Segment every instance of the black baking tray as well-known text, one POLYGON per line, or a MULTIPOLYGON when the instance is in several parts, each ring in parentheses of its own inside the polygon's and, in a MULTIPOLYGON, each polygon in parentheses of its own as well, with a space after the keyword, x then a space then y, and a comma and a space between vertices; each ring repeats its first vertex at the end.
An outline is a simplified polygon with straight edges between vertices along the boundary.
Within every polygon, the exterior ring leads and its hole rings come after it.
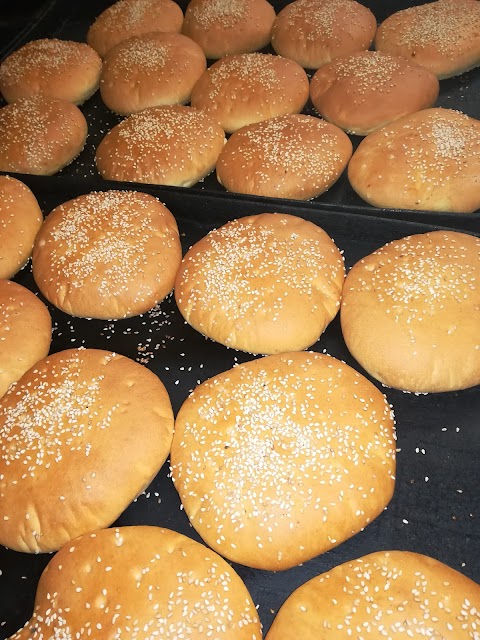
MULTIPOLYGON (((372 380, 386 395, 395 410, 398 441, 397 481, 394 497, 387 509, 361 533, 328 552, 290 570, 279 572, 256 570, 239 565, 233 565, 245 583, 258 607, 259 615, 266 633, 281 604, 295 588, 310 578, 343 562, 378 550, 397 549, 416 551, 436 558, 480 583, 480 423, 480 387, 442 394, 417 395, 386 388, 372 380)), ((170 395, 175 414, 194 386, 210 377, 254 357, 222 346, 204 338, 184 322, 176 307, 173 297, 169 296, 158 308, 141 316, 117 321, 92 320, 73 318, 48 305, 52 315, 54 326, 51 352, 81 346, 116 351, 146 365, 163 381, 170 395)), ((326 230, 344 252, 347 268, 388 241, 438 228, 427 224, 378 218, 375 222, 360 214, 353 216, 340 210, 330 211, 314 210, 308 205, 289 202, 266 207, 262 201, 227 198, 194 190, 180 191, 137 185, 137 189, 159 196, 176 217, 182 239, 183 251, 211 230, 234 218, 267 211, 290 213, 313 221, 326 230)), ((6 638, 23 625, 31 615, 36 586, 41 572, 50 558, 50 554, 31 555, 14 552, 0 547, 0 638, 6 638)), ((149 487, 119 518, 117 525, 148 524, 171 528, 195 539, 201 540, 188 522, 170 478, 167 462, 149 487)), ((53 180, 29 176, 21 176, 36 195, 45 214, 58 204, 90 190, 75 177, 53 180)), ((337 316, 312 350, 327 352, 365 373, 349 354, 344 343, 337 316)), ((14 279, 38 293, 28 264, 14 279)), ((104 182, 103 189, 123 187, 117 183, 104 182)))
MULTIPOLYGON (((33 11, 34 0, 19 0, 19 7, 28 6, 31 19, 24 21, 23 27, 14 38, 4 39, 5 45, 0 50, 0 60, 27 41, 42 37, 52 37, 84 41, 89 27, 99 13, 111 4, 113 0, 83 0, 77 3, 66 0, 47 0, 38 3, 33 11)), ((352 189, 345 172, 330 190, 305 204, 313 211, 341 211, 374 218, 382 217, 424 222, 430 224, 437 224, 465 230, 480 231, 480 211, 470 214, 445 213, 376 208, 362 200, 352 189)), ((86 179, 100 183, 101 179, 96 169, 94 160, 96 148, 107 132, 123 119, 105 108, 98 91, 81 108, 88 122, 89 134, 85 148, 76 160, 57 175, 62 176, 75 176, 82 180, 86 179)), ((441 81, 439 97, 435 106, 457 109, 480 120, 480 67, 457 77, 441 81)), ((379 23, 393 12, 423 2, 399 0, 363 0, 363 4, 372 10, 379 23)), ((226 194, 225 188, 218 183, 214 173, 190 189, 212 193, 226 194)), ((278 13, 288 2, 284 0, 276 0, 272 3, 278 13)), ((310 100, 304 110, 304 114, 317 115, 310 100)), ((355 149, 362 139, 357 136, 350 136, 355 149)), ((185 10, 188 0, 178 0, 178 4, 185 10)), ((277 199, 265 198, 265 206, 272 208, 271 201, 277 199)), ((167 187, 173 192, 181 192, 185 188, 167 187)), ((279 200, 288 206, 288 200, 279 200)), ((264 51, 273 52, 268 46, 264 51)), ((19 10, 14 14, 18 20, 19 10)))

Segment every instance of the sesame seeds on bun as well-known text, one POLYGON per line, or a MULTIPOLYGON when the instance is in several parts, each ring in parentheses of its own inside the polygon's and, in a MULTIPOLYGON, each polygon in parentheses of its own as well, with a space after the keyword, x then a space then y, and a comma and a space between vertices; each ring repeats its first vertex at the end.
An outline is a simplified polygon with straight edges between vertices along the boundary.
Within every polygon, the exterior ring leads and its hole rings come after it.
POLYGON ((200 45, 209 59, 218 59, 227 55, 254 52, 270 44, 271 30, 275 16, 275 10, 267 0, 191 0, 187 6, 182 28, 182 32, 200 45))
POLYGON ((172 476, 186 512, 196 530, 213 549, 230 560, 255 568, 279 570, 295 566, 339 544, 362 529, 381 513, 392 497, 395 481, 395 438, 393 416, 384 395, 360 374, 333 357, 317 353, 299 352, 268 356, 239 365, 210 379, 198 386, 184 403, 177 416, 171 452, 172 476))
POLYGON ((181 31, 183 20, 183 13, 179 5, 172 0, 119 0, 105 9, 96 19, 87 32, 87 43, 103 58, 113 46, 132 36, 155 31, 177 33, 181 31))
POLYGON ((129 526, 104 530, 90 535, 84 535, 63 547, 50 561, 39 580, 32 617, 10 640, 44 640, 55 637, 129 638, 140 640, 156 638, 168 640, 211 638, 217 640, 261 640, 261 627, 255 606, 245 585, 234 569, 215 553, 201 544, 177 532, 153 526, 129 526))
POLYGON ((350 160, 348 168, 348 177, 352 187, 360 197, 376 207, 472 213, 480 207, 479 169, 480 159, 480 121, 454 110, 433 107, 402 118, 373 132, 362 141, 350 160))
POLYGON ((356 135, 365 135, 378 128, 409 114, 432 106, 438 97, 439 83, 434 73, 406 59, 377 51, 361 51, 345 57, 338 57, 319 68, 311 80, 310 95, 313 104, 323 118, 349 132, 356 135))
POLYGON ((375 16, 367 7, 354 0, 295 0, 284 7, 278 14, 273 24, 271 42, 274 49, 278 54, 294 60, 303 67, 309 69, 317 69, 336 57, 350 54, 356 51, 368 50, 373 40, 377 26, 375 16))
POLYGON ((347 135, 335 126, 312 116, 293 114, 270 119, 243 127, 232 134, 219 156, 216 167, 218 180, 228 191, 255 195, 306 200, 322 194, 335 183, 346 167, 352 153, 352 144, 347 135))
POLYGON ((175 33, 152 32, 135 36, 123 41, 110 50, 105 58, 100 86, 100 91, 103 101, 108 108, 119 114, 126 115, 143 110, 148 107, 175 104, 183 104, 189 101, 191 92, 196 82, 206 69, 206 58, 200 46, 185 36, 175 33))
POLYGON ((478 330, 480 319, 480 239, 468 234, 451 231, 434 231, 410 236, 389 243, 357 262, 347 275, 342 295, 341 326, 346 345, 354 357, 367 372, 385 385, 408 391, 422 393, 460 390, 480 384, 480 339, 478 330))
POLYGON ((43 215, 33 192, 22 182, 10 176, 0 176, 0 278, 11 278, 26 264, 31 255, 36 235, 43 222, 43 215))
POLYGON ((226 132, 230 133, 246 125, 265 120, 272 117, 301 112, 307 101, 309 93, 309 82, 305 71, 296 63, 291 60, 270 54, 258 53, 249 53, 227 56, 214 63, 200 78, 193 89, 191 97, 191 105, 207 113, 219 123, 226 132))
POLYGON ((398 11, 389 16, 378 28, 375 39, 375 46, 377 50, 401 56, 428 68, 437 75, 440 80, 459 75, 480 64, 480 3, 476 0, 437 0, 398 11))
POLYGON ((18 380, 28 369, 48 354, 52 335, 52 324, 49 311, 43 302, 33 293, 28 289, 17 283, 7 280, 0 279, 0 397, 4 395, 11 383, 18 380))
POLYGON ((98 88, 102 66, 102 61, 94 49, 82 42, 46 38, 28 42, 8 56, 0 66, 0 90, 7 103, 22 98, 27 98, 39 93, 55 98, 66 100, 75 104, 81 104, 91 96, 98 88))
POLYGON ((179 310, 190 325, 204 335, 228 347, 252 353, 278 353, 305 349, 315 343, 338 312, 345 271, 343 256, 329 235, 314 223, 292 215, 276 213, 263 213, 234 220, 211 232, 191 247, 184 257, 175 281, 175 297, 179 310))
POLYGON ((109 180, 126 181, 188 187, 200 181, 213 171, 219 154, 225 143, 224 131, 214 118, 203 112, 186 106, 175 105, 160 107, 152 107, 131 115, 111 130, 101 142, 97 149, 95 159, 98 170, 102 177, 109 180))
POLYGON ((47 217, 37 236, 33 253, 33 274, 36 282, 45 297, 61 310, 74 316, 110 319, 127 317, 143 313, 155 306, 173 289, 174 280, 182 255, 177 225, 171 212, 154 197, 146 193, 112 190, 82 195, 55 208, 47 217))
POLYGON ((265 640, 288 640, 321 638, 325 640, 348 640, 352 638, 368 638, 372 640, 399 638, 426 638, 446 640, 471 640, 477 636, 480 613, 480 586, 457 571, 430 557, 407 551, 380 551, 345 563, 304 583, 291 594, 279 611, 267 635, 265 640))
POLYGON ((77 536, 109 526, 150 483, 166 460, 170 447, 173 429, 173 414, 168 395, 160 379, 145 367, 126 357, 105 351, 93 349, 73 349, 56 353, 42 360, 24 374, 0 400, 0 543, 11 549, 26 552, 47 552, 56 550, 77 536))
POLYGON ((0 171, 38 175, 53 175, 72 162, 84 147, 88 129, 86 120, 79 108, 69 102, 44 96, 38 94, 30 98, 20 99, 0 109, 0 171))

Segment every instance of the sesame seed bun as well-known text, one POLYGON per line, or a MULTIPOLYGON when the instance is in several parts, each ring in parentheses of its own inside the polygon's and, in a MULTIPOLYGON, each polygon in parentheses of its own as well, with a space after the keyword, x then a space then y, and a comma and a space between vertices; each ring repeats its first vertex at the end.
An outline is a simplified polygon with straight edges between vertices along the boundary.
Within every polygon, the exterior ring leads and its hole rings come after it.
POLYGON ((87 135, 87 123, 81 111, 76 106, 69 102, 48 97, 38 94, 30 98, 21 99, 0 109, 0 171, 39 175, 53 175, 72 162, 83 149, 87 135))
POLYGON ((82 195, 55 208, 47 217, 37 236, 32 257, 34 278, 39 288, 48 300, 63 311, 75 316, 111 319, 128 317, 144 313, 165 298, 172 289, 182 253, 176 221, 168 209, 154 197, 146 193, 122 191, 105 191, 82 195))
POLYGON ((180 33, 183 21, 183 13, 180 7, 172 0, 119 0, 101 13, 90 27, 87 33, 87 43, 103 58, 111 48, 120 42, 135 35, 156 31, 180 33))
POLYGON ((225 133, 216 120, 207 114, 185 106, 174 105, 161 107, 152 107, 130 116, 111 130, 98 146, 95 158, 97 168, 103 179, 188 187, 200 181, 213 171, 219 154, 225 143, 225 133))
POLYGON ((9 55, 0 66, 0 91, 7 102, 12 102, 21 98, 27 98, 39 93, 55 98, 66 100, 75 104, 81 104, 92 95, 98 88, 102 66, 102 61, 96 52, 85 43, 55 39, 42 39, 29 42, 9 55))
POLYGON ((117 113, 127 115, 154 106, 186 103, 196 82, 206 69, 206 59, 201 47, 182 34, 154 32, 133 37, 123 41, 110 50, 105 58, 100 87, 101 98, 107 107, 117 113))
POLYGON ((348 177, 352 187, 360 197, 376 207, 466 213, 472 213, 480 207, 479 171, 480 155, 480 121, 454 110, 434 108, 424 110, 400 119, 373 132, 362 141, 350 160, 348 168, 348 177))
POLYGON ((429 70, 403 58, 376 51, 361 51, 346 57, 339 57, 321 67, 313 76, 310 87, 310 96, 313 104, 322 117, 350 133, 363 136, 378 128, 409 114, 430 107, 436 102, 439 91, 439 83, 437 77, 429 70))
POLYGON ((96 349, 72 349, 56 353, 42 360, 23 375, 0 400, 0 501, 2 505, 2 517, 0 521, 0 543, 11 549, 26 552, 47 552, 56 550, 77 536, 109 526, 150 483, 164 463, 169 452, 173 429, 173 414, 167 392, 159 378, 145 367, 123 356, 96 349))
POLYGON ((26 264, 31 255, 36 235, 43 222, 43 215, 33 192, 22 182, 10 176, 0 176, 0 245, 2 249, 0 253, 0 278, 11 278, 26 264))
POLYGON ((417 63, 428 68, 441 79, 452 77, 463 73, 480 64, 480 3, 476 0, 437 0, 402 10, 390 15, 378 28, 375 39, 375 46, 378 50, 411 59, 417 63))
POLYGON ((270 119, 243 127, 232 134, 219 156, 216 167, 218 181, 229 191, 247 194, 306 200, 322 194, 334 184, 346 167, 352 153, 352 145, 348 136, 335 126, 317 118, 305 115, 293 114, 270 119))
POLYGON ((386 385, 412 392, 439 392, 463 389, 480 383, 480 341, 478 329, 480 317, 480 239, 467 234, 450 231, 434 231, 428 233, 409 236, 385 245, 358 262, 347 275, 342 296, 341 323, 344 339, 351 353, 370 375, 386 385))
POLYGON ((354 0, 297 0, 290 3, 279 12, 273 24, 271 42, 274 49, 278 54, 294 60, 304 68, 316 69, 338 56, 343 56, 369 48, 373 40, 377 26, 375 17, 369 9, 354 0))
POLYGON ((194 87, 191 97, 191 106, 204 111, 220 123, 226 132, 231 133, 243 126, 268 119, 272 117, 300 112, 308 100, 309 90, 309 83, 307 75, 301 67, 291 60, 270 54, 255 53, 227 56, 216 62, 203 74, 194 87))
POLYGON ((391 499, 394 490, 395 458, 394 423, 389 404, 381 392, 356 371, 331 356, 301 352, 268 356, 240 365, 205 382, 196 388, 182 406, 177 416, 171 452, 172 476, 186 512, 192 524, 208 545, 228 559, 256 568, 272 570, 286 569, 310 559, 350 538, 380 514, 391 499))
POLYGON ((346 640, 363 637, 375 640, 397 637, 412 638, 436 638, 444 640, 470 640, 477 635, 480 606, 480 586, 457 571, 430 557, 406 551, 379 551, 338 566, 327 572, 308 581, 293 592, 280 609, 267 635, 265 640, 285 640, 322 638, 322 640, 346 640))
POLYGON ((39 580, 33 615, 24 628, 12 636, 10 640, 25 640, 29 638, 52 638, 64 633, 70 638, 90 636, 98 638, 161 638, 165 640, 212 638, 216 640, 261 640, 261 630, 255 606, 246 587, 234 569, 215 553, 201 544, 173 531, 150 526, 131 526, 100 531, 91 535, 85 535, 66 545, 50 561, 39 580))
POLYGON ((17 380, 31 367, 49 353, 52 331, 52 325, 49 311, 42 301, 29 290, 17 283, 0 279, 0 396, 4 395, 11 383, 17 380))
POLYGON ((187 6, 182 28, 182 32, 200 45, 209 59, 218 59, 227 55, 254 52, 270 44, 271 29, 275 16, 275 11, 271 4, 266 0, 191 0, 187 6))
POLYGON ((175 283, 175 296, 178 307, 186 321, 199 332, 225 346, 252 353, 278 353, 305 349, 315 343, 338 312, 345 273, 343 257, 333 241, 324 230, 313 223, 292 215, 271 213, 263 213, 234 220, 211 232, 188 250, 178 271, 175 283))

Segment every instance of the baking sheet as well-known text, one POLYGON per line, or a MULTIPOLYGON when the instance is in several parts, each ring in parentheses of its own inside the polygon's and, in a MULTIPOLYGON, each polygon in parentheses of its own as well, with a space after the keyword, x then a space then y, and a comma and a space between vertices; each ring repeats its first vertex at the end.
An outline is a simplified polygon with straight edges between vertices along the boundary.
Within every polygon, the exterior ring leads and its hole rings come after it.
MULTIPOLYGON (((84 41, 89 27, 99 13, 111 4, 111 0, 83 0, 77 3, 66 0, 51 0, 44 4, 44 10, 33 14, 29 29, 25 29, 13 40, 0 49, 0 59, 29 40, 44 37, 52 37, 84 41)), ((352 189, 345 172, 329 191, 305 204, 313 211, 325 211, 340 210, 354 214, 425 222, 429 224, 439 224, 466 230, 480 230, 480 211, 470 214, 439 213, 375 208, 362 200, 352 189)), ((88 122, 89 136, 84 150, 74 162, 57 175, 62 176, 76 176, 81 179, 102 182, 94 163, 95 150, 107 132, 123 119, 105 108, 98 91, 81 108, 88 122)), ((455 78, 440 81, 440 92, 436 106, 457 109, 480 120, 480 67, 455 78)), ((393 12, 423 2, 400 0, 363 0, 363 4, 369 7, 380 22, 393 12)), ((207 193, 227 193, 217 181, 214 172, 202 182, 190 188, 196 191, 201 190, 207 193)), ((289 2, 284 0, 276 0, 272 2, 277 12, 289 2)), ((317 115, 309 101, 304 110, 306 114, 317 115)), ((350 136, 355 149, 361 139, 357 136, 350 136)), ((178 0, 178 4, 185 10, 188 0, 178 0)), ((167 187, 173 191, 183 191, 185 188, 167 187)), ((265 207, 269 201, 280 201, 265 197, 265 207)), ((273 53, 273 49, 268 47, 263 51, 273 53)), ((279 200, 287 204, 289 200, 279 200)))
MULTIPOLYGON (((402 549, 424 553, 440 560, 480 583, 480 423, 480 387, 453 393, 417 395, 384 388, 374 381, 386 395, 395 410, 398 440, 398 467, 395 495, 387 509, 361 533, 328 552, 302 565, 283 572, 270 572, 233 565, 246 584, 256 604, 266 633, 281 604, 295 588, 310 578, 343 562, 377 550, 402 549)), ((185 324, 171 296, 153 310, 139 317, 116 321, 75 319, 49 306, 54 322, 52 352, 80 346, 113 350, 142 363, 156 373, 166 386, 176 413, 188 394, 197 384, 237 363, 250 360, 253 356, 229 349, 204 338, 185 324)), ((192 190, 178 192, 138 185, 138 189, 160 197, 177 219, 184 251, 210 230, 236 217, 269 211, 291 213, 314 221, 326 230, 344 252, 347 267, 388 241, 411 234, 431 231, 433 226, 403 221, 378 219, 373 223, 369 218, 340 211, 325 212, 294 203, 265 206, 263 202, 224 197, 192 190)), ((31 615, 37 581, 50 556, 22 554, 0 547, 0 638, 6 638, 23 625, 31 615)), ((170 528, 200 540, 189 524, 168 474, 168 462, 149 487, 122 515, 116 525, 149 524, 170 528)), ((21 176, 35 193, 45 214, 58 204, 90 190, 75 178, 51 179, 21 176)), ((364 372, 349 355, 342 337, 338 316, 312 350, 327 352, 364 372)), ((29 265, 14 278, 37 293, 29 265)), ((103 188, 119 188, 120 184, 104 182, 103 188)))

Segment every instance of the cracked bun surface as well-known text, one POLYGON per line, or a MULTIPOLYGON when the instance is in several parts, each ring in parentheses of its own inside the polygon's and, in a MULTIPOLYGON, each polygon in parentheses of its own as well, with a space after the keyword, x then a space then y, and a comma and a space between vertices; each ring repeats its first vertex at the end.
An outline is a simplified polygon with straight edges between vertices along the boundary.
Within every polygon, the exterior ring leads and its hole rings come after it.
POLYGON ((352 355, 368 373, 385 385, 407 391, 421 393, 451 391, 468 388, 480 383, 480 339, 478 330, 480 319, 480 239, 469 234, 451 231, 433 231, 423 234, 413 235, 388 243, 356 263, 348 273, 343 290, 341 310, 341 327, 346 344, 352 355))
POLYGON ((115 521, 126 508, 151 482, 167 458, 173 434, 173 414, 167 391, 159 378, 145 367, 126 357, 106 351, 93 349, 72 349, 56 353, 42 360, 24 374, 0 400, 0 506, 3 516, 0 522, 0 544, 17 551, 37 553, 55 551, 77 536, 107 527, 115 521))
POLYGON ((110 190, 82 195, 55 208, 47 217, 37 236, 32 257, 34 278, 43 295, 61 310, 74 316, 108 319, 116 319, 138 315, 147 311, 163 300, 173 288, 175 277, 182 255, 177 224, 172 214, 160 201, 151 195, 139 192, 110 190))
POLYGON ((133 638, 140 640, 159 638, 166 640, 213 638, 217 640, 261 640, 261 629, 256 608, 244 583, 232 567, 213 551, 183 535, 168 529, 145 525, 120 527, 82 536, 67 544, 50 560, 39 581, 32 618, 10 640, 83 637, 92 635, 98 638, 133 638))
POLYGON ((418 553, 397 550, 376 552, 340 565, 310 580, 295 590, 281 607, 267 635, 265 640, 313 640, 319 638, 323 640, 346 640, 363 637, 375 640, 386 638, 436 638, 444 640, 471 640, 477 634, 480 611, 480 586, 459 572, 432 558, 418 553))
POLYGON ((208 380, 196 388, 182 406, 177 416, 171 452, 172 477, 189 520, 209 546, 228 559, 251 567, 276 571, 295 566, 324 552, 354 535, 380 514, 393 496, 395 480, 395 433, 392 411, 384 395, 362 375, 333 357, 317 353, 297 352, 263 357, 237 366, 208 380))
POLYGON ((278 213, 263 213, 234 220, 211 232, 190 248, 183 259, 176 278, 174 291, 178 308, 187 322, 200 333, 228 347, 252 353, 278 353, 304 349, 315 343, 338 312, 345 271, 342 254, 328 234, 315 224, 296 216, 278 213))

